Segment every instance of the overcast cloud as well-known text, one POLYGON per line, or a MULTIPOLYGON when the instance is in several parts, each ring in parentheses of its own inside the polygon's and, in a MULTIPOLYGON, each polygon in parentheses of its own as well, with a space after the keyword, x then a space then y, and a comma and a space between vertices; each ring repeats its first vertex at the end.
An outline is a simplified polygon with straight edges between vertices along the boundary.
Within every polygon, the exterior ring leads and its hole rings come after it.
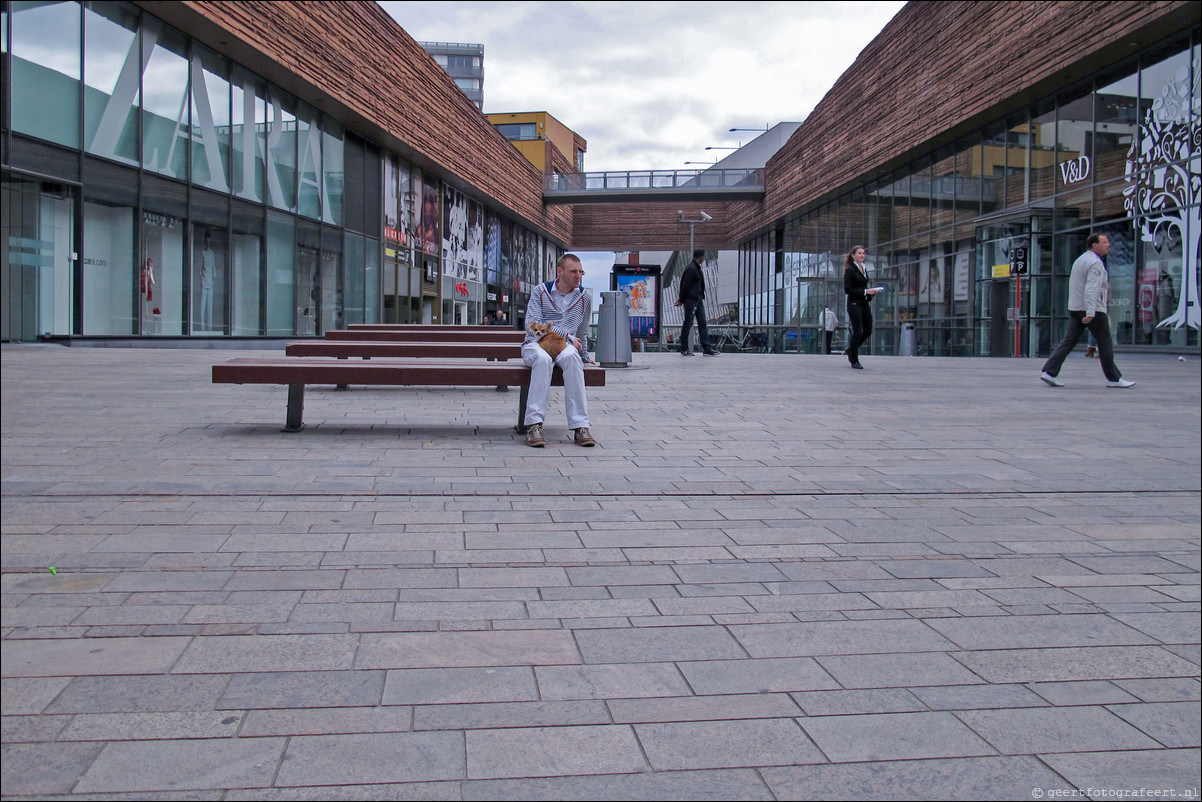
POLYGON ((686 169, 685 161, 713 161, 727 154, 704 149, 708 146, 735 146, 754 137, 754 133, 729 133, 730 128, 760 128, 783 121, 802 121, 861 50, 905 3, 901 2, 403 2, 380 3, 417 40, 484 44, 485 112, 546 111, 587 140, 586 170, 686 169))
MULTIPOLYGON (((714 162, 729 153, 705 147, 735 147, 757 136, 754 132, 729 132, 730 128, 763 128, 783 121, 802 121, 862 50, 905 3, 898 0, 857 2, 428 2, 384 0, 381 4, 415 40, 484 44, 484 109, 487 113, 545 111, 587 140, 585 170, 700 169, 685 162, 714 162)), ((595 293, 608 290, 613 253, 580 253, 586 270, 585 285, 595 293)))

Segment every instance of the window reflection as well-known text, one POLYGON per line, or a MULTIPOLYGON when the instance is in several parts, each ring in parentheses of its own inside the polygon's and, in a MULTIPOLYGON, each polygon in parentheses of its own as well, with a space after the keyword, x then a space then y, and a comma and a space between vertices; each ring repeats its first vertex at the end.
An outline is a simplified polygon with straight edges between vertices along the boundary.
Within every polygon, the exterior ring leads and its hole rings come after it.
POLYGON ((84 57, 85 113, 84 140, 86 149, 96 155, 134 165, 138 163, 138 136, 137 115, 133 113, 140 99, 141 61, 138 40, 139 14, 128 6, 118 3, 87 3, 84 14, 86 47, 84 57))
POLYGON ((13 130, 69 147, 79 147, 79 101, 81 70, 79 5, 73 2, 13 2, 11 15, 12 57, 12 81, 23 89, 13 92, 11 99, 11 122, 13 130))

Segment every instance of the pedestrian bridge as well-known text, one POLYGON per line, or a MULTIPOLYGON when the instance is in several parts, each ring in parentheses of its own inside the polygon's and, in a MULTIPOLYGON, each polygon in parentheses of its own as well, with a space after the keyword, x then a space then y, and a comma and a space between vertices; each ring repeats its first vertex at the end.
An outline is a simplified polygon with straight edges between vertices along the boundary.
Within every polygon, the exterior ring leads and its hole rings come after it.
POLYGON ((762 200, 764 195, 764 168, 741 168, 727 169, 709 168, 701 170, 650 170, 607 172, 555 173, 545 176, 543 198, 546 204, 574 204, 625 202, 645 200, 762 200))

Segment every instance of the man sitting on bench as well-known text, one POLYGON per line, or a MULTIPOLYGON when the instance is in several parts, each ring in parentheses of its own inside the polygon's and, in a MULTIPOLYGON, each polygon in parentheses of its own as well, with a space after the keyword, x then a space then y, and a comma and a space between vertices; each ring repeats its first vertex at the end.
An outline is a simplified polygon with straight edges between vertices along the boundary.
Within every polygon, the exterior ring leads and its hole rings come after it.
POLYGON ((553 366, 560 366, 563 375, 567 421, 574 434, 574 443, 591 448, 597 444, 590 434, 584 378, 583 363, 592 361, 587 352, 586 339, 592 316, 592 294, 580 286, 584 273, 581 261, 576 255, 568 253, 560 257, 556 265, 556 280, 538 285, 531 295, 526 314, 527 336, 522 348, 523 361, 532 368, 524 423, 529 446, 541 448, 545 446, 543 426, 548 402, 553 366), (567 339, 571 347, 566 348, 553 360, 528 329, 533 323, 546 323, 567 339))

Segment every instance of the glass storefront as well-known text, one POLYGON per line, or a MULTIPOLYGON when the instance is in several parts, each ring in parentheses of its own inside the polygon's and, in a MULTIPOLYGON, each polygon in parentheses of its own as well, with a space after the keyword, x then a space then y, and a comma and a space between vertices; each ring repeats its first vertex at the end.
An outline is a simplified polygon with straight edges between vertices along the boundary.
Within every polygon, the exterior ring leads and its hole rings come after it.
POLYGON ((1068 272, 1091 230, 1108 235, 1112 246, 1107 261, 1111 287, 1110 316, 1117 345, 1198 348, 1199 210, 1202 199, 1202 114, 1199 109, 1199 45, 1196 34, 1154 48, 1077 86, 986 126, 971 136, 792 217, 776 232, 745 243, 740 252, 740 323, 784 331, 801 323, 816 320, 820 305, 833 298, 843 319, 842 269, 844 256, 857 243, 866 246, 872 281, 887 288, 875 302, 874 354, 898 354, 901 324, 913 324, 916 355, 1047 356, 1065 330, 1068 272), (1027 253, 1027 272, 1011 276, 1012 256, 1027 253))
POLYGON ((483 322, 490 299, 504 299, 511 319, 533 284, 547 274, 544 254, 558 252, 554 245, 367 140, 327 115, 127 2, 13 2, 4 6, 4 214, 10 236, 4 247, 3 338, 22 341, 43 336, 312 337, 356 322, 483 322))

